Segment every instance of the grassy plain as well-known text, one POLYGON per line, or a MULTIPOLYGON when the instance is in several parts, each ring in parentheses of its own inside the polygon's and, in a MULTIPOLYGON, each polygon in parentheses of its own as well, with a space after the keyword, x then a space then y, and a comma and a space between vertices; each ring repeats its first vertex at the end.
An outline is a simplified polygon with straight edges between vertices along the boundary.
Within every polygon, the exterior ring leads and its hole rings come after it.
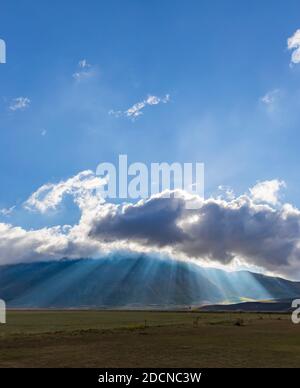
POLYGON ((254 313, 218 313, 119 311, 92 311, 8 311, 7 324, 0 326, 0 367, 148 367, 300 367, 300 325, 293 324, 289 315, 254 313))

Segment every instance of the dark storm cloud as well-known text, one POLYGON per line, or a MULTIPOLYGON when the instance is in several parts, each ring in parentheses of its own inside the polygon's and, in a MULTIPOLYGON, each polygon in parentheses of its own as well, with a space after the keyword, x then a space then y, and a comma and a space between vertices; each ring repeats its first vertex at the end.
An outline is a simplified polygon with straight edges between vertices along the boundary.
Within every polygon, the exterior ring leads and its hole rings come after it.
POLYGON ((134 241, 149 247, 166 247, 194 258, 205 258, 227 264, 235 257, 242 257, 249 263, 258 265, 272 270, 297 262, 300 257, 299 245, 300 237, 300 217, 299 212, 291 207, 287 206, 276 209, 268 205, 256 204, 247 195, 229 202, 212 199, 203 202, 198 210, 186 210, 184 197, 180 198, 153 198, 141 204, 117 208, 117 210, 97 219, 93 220, 90 236, 105 241, 123 240, 134 241))
POLYGON ((182 242, 188 237, 179 226, 175 222, 183 216, 185 203, 183 199, 171 199, 158 197, 152 199, 138 206, 128 206, 124 208, 119 208, 118 211, 109 213, 104 217, 99 219, 98 221, 94 220, 92 229, 90 235, 94 237, 99 236, 109 241, 116 239, 127 239, 139 241, 149 245, 165 246, 182 242))

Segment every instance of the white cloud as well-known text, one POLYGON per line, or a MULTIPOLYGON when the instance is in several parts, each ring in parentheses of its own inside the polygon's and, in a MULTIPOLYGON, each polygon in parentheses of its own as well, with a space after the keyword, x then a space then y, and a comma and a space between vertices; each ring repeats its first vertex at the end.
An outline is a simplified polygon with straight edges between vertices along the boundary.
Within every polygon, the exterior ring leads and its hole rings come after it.
POLYGON ((259 202, 265 202, 270 204, 274 206, 279 204, 279 199, 280 189, 286 187, 285 182, 276 179, 274 180, 259 182, 252 188, 250 190, 251 195, 254 201, 259 202))
POLYGON ((16 207, 17 206, 13 206, 9 208, 4 208, 0 209, 0 215, 7 217, 10 216, 16 207))
POLYGON ((134 119, 143 114, 142 110, 145 108, 146 104, 146 103, 144 100, 143 102, 139 102, 135 104, 130 108, 126 111, 124 112, 127 117, 130 117, 134 119))
POLYGON ((300 29, 298 29, 289 39, 288 37, 287 45, 289 50, 293 50, 291 58, 291 64, 296 64, 300 63, 300 29))
POLYGON ((86 59, 83 59, 78 62, 78 66, 81 68, 90 68, 91 66, 87 61, 86 59))
POLYGON ((196 198, 200 205, 196 210, 187 210, 186 202, 191 200, 189 195, 183 191, 178 191, 176 197, 165 198, 163 193, 141 201, 136 204, 115 204, 104 202, 97 190, 104 183, 90 171, 83 171, 75 176, 57 184, 47 184, 38 189, 26 202, 26 207, 43 213, 57 208, 66 195, 71 195, 80 210, 81 214, 79 222, 73 226, 63 225, 35 230, 27 230, 0 222, 0 264, 26 261, 68 258, 99 257, 103 254, 117 251, 132 252, 158 252, 176 257, 226 265, 232 263, 237 259, 242 263, 257 266, 273 272, 290 275, 300 274, 300 211, 289 204, 280 204, 278 194, 280 188, 284 186, 283 182, 276 180, 257 183, 250 191, 250 195, 245 194, 235 198, 230 189, 230 199, 211 198, 207 199, 196 198))
POLYGON ((27 109, 30 105, 31 102, 29 98, 27 97, 19 97, 12 100, 10 105, 9 108, 12 111, 23 110, 27 109))
POLYGON ((220 185, 219 187, 218 185, 218 190, 222 192, 222 194, 217 198, 224 199, 225 196, 225 200, 226 199, 230 201, 231 200, 235 199, 235 194, 232 188, 229 186, 220 185))
POLYGON ((93 77, 96 73, 96 72, 92 65, 88 63, 86 59, 83 59, 78 62, 78 69, 72 76, 75 80, 80 81, 93 77))
POLYGON ((89 170, 86 170, 73 177, 55 184, 50 183, 42 186, 35 192, 30 197, 24 204, 25 208, 29 210, 36 210, 42 213, 44 213, 50 210, 56 210, 66 195, 71 195, 77 204, 81 206, 85 200, 87 201, 91 195, 103 186, 104 182, 103 180, 95 176, 93 172, 89 170))
POLYGON ((279 95, 280 91, 279 89, 275 89, 273 90, 268 92, 261 98, 261 102, 262 102, 268 106, 271 106, 276 102, 279 95))
POLYGON ((157 105, 161 103, 168 103, 170 100, 170 95, 166 94, 163 98, 152 95, 149 95, 147 98, 142 101, 135 104, 131 107, 128 109, 124 111, 118 111, 110 110, 108 114, 113 115, 116 117, 123 117, 121 116, 127 117, 134 121, 137 118, 142 115, 143 115, 143 111, 146 107, 147 106, 152 106, 157 105))

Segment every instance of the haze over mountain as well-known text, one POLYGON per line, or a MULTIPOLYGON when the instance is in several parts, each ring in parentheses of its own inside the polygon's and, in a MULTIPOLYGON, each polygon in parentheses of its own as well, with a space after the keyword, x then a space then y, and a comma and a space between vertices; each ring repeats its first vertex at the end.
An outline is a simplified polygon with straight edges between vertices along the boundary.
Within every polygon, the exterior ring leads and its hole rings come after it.
POLYGON ((86 259, 53 261, 0 266, 0 297, 7 302, 8 307, 29 308, 79 308, 84 307, 91 308, 95 307, 102 308, 172 308, 179 306, 232 303, 255 300, 293 298, 300 295, 300 283, 245 271, 227 272, 219 269, 203 268, 195 264, 168 259, 159 259, 155 257, 142 255, 133 258, 115 257, 103 258, 98 260, 86 259))
POLYGON ((255 312, 270 313, 274 312, 279 313, 286 313, 291 312, 295 310, 292 306, 293 298, 288 299, 279 299, 262 301, 246 302, 231 304, 207 305, 200 308, 201 311, 222 312, 255 312))

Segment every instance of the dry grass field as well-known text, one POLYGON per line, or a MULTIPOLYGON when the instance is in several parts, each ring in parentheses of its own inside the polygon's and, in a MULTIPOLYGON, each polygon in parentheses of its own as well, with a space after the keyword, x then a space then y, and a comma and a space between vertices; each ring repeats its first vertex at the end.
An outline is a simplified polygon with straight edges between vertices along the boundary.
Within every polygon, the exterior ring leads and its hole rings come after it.
POLYGON ((0 325, 0 367, 164 367, 300 367, 300 325, 293 325, 289 315, 253 313, 219 313, 171 312, 98 311, 8 311, 7 325, 0 325))

